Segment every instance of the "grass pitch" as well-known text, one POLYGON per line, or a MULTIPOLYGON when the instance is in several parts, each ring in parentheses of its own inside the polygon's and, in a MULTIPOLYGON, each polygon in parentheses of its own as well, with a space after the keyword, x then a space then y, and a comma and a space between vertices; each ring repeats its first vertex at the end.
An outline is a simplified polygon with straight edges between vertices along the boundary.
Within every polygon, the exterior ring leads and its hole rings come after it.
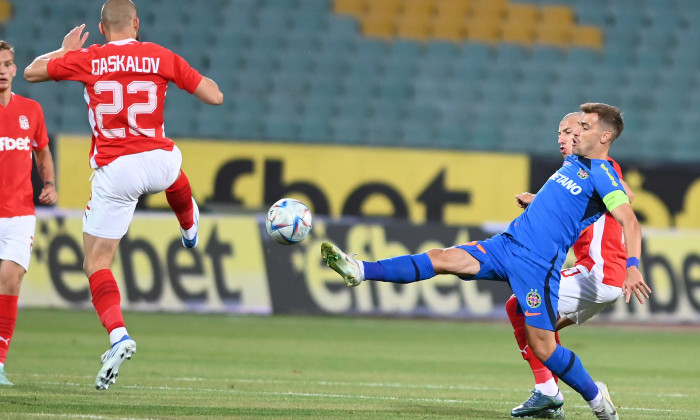
MULTIPOLYGON (((108 347, 106 335, 93 311, 21 309, 5 371, 16 386, 0 389, 0 417, 4 419, 66 418, 71 419, 472 419, 507 419, 511 408, 526 399, 532 386, 532 377, 515 344, 510 326, 505 323, 330 317, 274 316, 270 317, 176 314, 126 313, 126 321, 139 349, 134 357, 123 364, 116 384, 106 391, 95 391, 93 383, 99 367, 99 357, 108 347)), ((622 419, 700 419, 700 364, 697 357, 700 346, 700 328, 648 328, 588 325, 568 328, 561 335, 564 343, 578 353, 594 378, 607 382, 622 419)), ((568 419, 589 419, 594 417, 583 400, 564 384, 565 410, 568 419)))

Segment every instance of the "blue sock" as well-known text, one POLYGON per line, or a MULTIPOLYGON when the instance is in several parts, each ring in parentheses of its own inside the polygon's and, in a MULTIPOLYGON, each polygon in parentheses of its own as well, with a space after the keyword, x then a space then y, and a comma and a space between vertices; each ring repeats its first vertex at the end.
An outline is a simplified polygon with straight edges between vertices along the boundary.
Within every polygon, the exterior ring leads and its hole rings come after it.
POLYGON ((579 393, 586 401, 590 401, 594 399, 599 391, 593 380, 583 366, 578 356, 567 348, 557 345, 557 347, 549 359, 544 362, 544 365, 568 385, 579 393))
POLYGON ((435 273, 432 263, 426 253, 409 255, 386 259, 376 262, 363 262, 365 278, 370 280, 374 280, 398 283, 409 283, 434 277, 435 273))

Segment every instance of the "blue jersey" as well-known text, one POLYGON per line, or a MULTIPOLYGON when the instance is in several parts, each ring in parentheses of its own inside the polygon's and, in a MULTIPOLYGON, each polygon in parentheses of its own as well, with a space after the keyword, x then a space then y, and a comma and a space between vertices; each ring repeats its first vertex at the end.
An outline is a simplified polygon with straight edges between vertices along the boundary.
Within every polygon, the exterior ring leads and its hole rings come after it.
POLYGON ((578 239, 582 230, 597 220, 607 211, 611 211, 619 205, 629 202, 619 178, 611 163, 605 160, 581 158, 571 154, 566 158, 562 167, 552 175, 536 195, 533 201, 519 217, 513 220, 505 232, 513 237, 516 241, 546 260, 560 259, 565 256, 568 250, 578 239))

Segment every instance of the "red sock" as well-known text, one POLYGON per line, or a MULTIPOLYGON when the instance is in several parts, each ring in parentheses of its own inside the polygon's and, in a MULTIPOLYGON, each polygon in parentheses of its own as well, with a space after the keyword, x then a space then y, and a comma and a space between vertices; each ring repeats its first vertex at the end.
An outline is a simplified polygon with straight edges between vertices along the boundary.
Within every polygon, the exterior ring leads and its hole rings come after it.
POLYGON ((14 332, 17 315, 17 308, 18 296, 10 295, 0 295, 0 363, 5 363, 11 340, 14 332))
POLYGON ((165 191, 167 201, 174 212, 178 220, 181 227, 186 230, 192 227, 194 223, 193 218, 193 214, 192 193, 190 184, 188 179, 184 172, 181 171, 180 175, 176 181, 165 191))
POLYGON ((546 382, 554 377, 550 370, 545 367, 540 360, 535 357, 530 348, 527 339, 525 328, 525 317, 522 311, 518 311, 518 303, 515 296, 511 296, 506 305, 506 311, 514 330, 514 334, 520 350, 524 359, 528 362, 535 378, 535 383, 538 384, 546 382))
POLYGON ((89 278, 90 287, 92 295, 92 302, 103 325, 106 328, 108 333, 116 328, 125 326, 120 305, 120 293, 116 282, 113 275, 109 269, 102 269, 92 274, 89 278))

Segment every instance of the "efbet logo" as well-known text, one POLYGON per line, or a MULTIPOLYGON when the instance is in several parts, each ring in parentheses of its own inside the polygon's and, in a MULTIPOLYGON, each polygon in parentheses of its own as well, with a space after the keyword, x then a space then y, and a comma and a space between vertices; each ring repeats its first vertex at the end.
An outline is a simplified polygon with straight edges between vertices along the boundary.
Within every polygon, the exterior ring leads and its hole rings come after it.
POLYGON ((21 138, 16 139, 7 137, 0 137, 0 151, 21 150, 31 150, 31 141, 29 137, 21 138))
POLYGON ((609 171, 607 167, 604 163, 601 163, 601 167, 606 173, 612 182, 612 185, 616 187, 618 186, 618 183, 609 171))
POLYGON ((578 177, 582 179, 586 179, 590 176, 589 175, 585 170, 581 169, 580 169, 577 174, 578 177))

